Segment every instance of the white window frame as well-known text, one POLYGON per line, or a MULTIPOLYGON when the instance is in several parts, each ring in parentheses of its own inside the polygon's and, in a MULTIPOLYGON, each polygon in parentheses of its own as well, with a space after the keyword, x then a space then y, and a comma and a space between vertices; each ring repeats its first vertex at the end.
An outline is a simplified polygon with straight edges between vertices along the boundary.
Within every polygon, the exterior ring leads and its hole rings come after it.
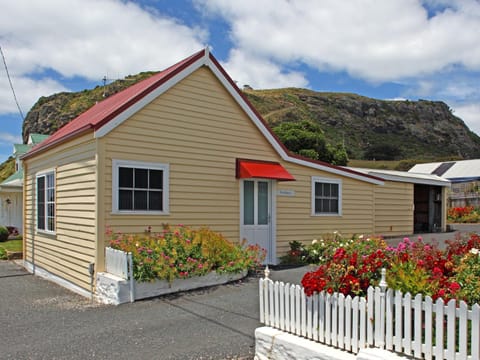
POLYGON ((37 232, 45 233, 50 234, 56 234, 57 217, 56 198, 57 191, 56 180, 56 173, 54 169, 43 171, 36 174, 35 181, 35 227, 37 232), (45 182, 44 195, 44 225, 43 223, 44 229, 39 228, 38 217, 38 179, 43 177, 45 182), (47 177, 51 175, 53 178, 54 200, 53 202, 47 200, 48 198, 48 184, 47 177), (48 221, 49 217, 48 212, 48 204, 53 204, 54 211, 53 222, 54 229, 52 230, 48 228, 48 221))
POLYGON ((169 164, 147 162, 124 160, 112 159, 112 213, 115 214, 156 215, 169 215, 169 164), (163 184, 162 195, 163 209, 162 211, 128 210, 119 210, 119 168, 122 167, 142 169, 159 170, 163 171, 163 184))
POLYGON ((313 176, 311 183, 311 216, 342 216, 342 179, 333 179, 329 178, 317 177, 313 176), (323 183, 338 184, 338 212, 334 213, 317 213, 315 210, 315 183, 323 183))

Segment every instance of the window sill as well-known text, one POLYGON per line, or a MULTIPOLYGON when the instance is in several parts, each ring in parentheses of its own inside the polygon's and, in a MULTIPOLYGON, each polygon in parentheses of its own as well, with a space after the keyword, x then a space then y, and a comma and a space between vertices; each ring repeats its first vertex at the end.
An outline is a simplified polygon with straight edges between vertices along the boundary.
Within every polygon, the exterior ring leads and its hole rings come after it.
POLYGON ((113 211, 112 210, 111 215, 135 215, 154 216, 166 216, 171 214, 169 212, 153 211, 113 211))
POLYGON ((340 213, 314 213, 310 215, 313 217, 342 217, 342 214, 340 213))
POLYGON ((55 231, 51 231, 39 229, 36 229, 36 234, 44 235, 52 237, 55 237, 56 236, 56 232, 55 231))

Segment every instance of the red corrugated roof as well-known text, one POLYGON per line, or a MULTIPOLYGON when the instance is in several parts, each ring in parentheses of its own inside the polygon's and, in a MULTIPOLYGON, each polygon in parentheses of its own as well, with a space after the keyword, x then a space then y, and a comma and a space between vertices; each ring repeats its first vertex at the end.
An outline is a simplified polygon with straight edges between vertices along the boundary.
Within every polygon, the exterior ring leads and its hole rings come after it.
POLYGON ((89 109, 65 125, 44 141, 31 149, 24 157, 25 159, 58 143, 89 130, 94 130, 99 128, 157 88, 169 79, 182 70, 206 54, 204 49, 168 68, 163 71, 129 87, 122 91, 109 97, 93 106, 89 109))

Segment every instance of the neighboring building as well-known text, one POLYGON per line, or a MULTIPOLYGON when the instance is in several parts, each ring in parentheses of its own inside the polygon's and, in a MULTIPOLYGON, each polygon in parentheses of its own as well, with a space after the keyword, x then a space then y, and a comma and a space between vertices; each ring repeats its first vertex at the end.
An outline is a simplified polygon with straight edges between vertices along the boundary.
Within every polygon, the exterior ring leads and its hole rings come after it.
POLYGON ((448 195, 448 207, 479 206, 480 206, 480 159, 468 160, 417 164, 408 171, 414 173, 432 174, 436 175, 451 182, 451 190, 448 195))
MULTIPOLYGON (((337 230, 344 234, 371 234, 379 232, 385 235, 412 234, 414 229, 413 212, 414 190, 417 179, 370 174, 311 160, 292 154, 284 147, 213 56, 205 49, 167 69, 100 102, 63 127, 24 156, 24 185, 25 203, 24 260, 27 268, 43 269, 52 278, 87 296, 90 285, 89 264, 95 263, 95 271, 103 271, 106 244, 105 227, 122 232, 143 232, 147 226, 159 231, 163 224, 184 224, 195 227, 207 226, 234 241, 245 239, 250 243, 257 243, 267 249, 267 263, 274 263, 288 250, 290 241, 297 240, 306 243, 323 234, 337 230)), ((449 182, 439 181, 436 188, 442 197, 449 182)), ((445 211, 441 210, 441 226, 445 226, 445 211)), ((424 176, 429 181, 438 177, 424 176)))
POLYGON ((30 134, 27 144, 14 144, 13 156, 15 157, 15 173, 0 183, 0 225, 16 227, 21 235, 22 234, 23 224, 23 196, 23 171, 20 157, 30 150, 34 146, 47 138, 49 135, 34 134, 30 134))

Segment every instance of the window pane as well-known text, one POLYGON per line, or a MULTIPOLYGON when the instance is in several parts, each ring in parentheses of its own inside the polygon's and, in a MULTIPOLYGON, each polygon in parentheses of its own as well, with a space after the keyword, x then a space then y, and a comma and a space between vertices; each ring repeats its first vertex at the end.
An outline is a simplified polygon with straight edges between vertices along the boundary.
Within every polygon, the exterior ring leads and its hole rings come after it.
POLYGON ((337 184, 331 184, 332 189, 332 193, 331 196, 337 198, 338 198, 338 193, 339 185, 337 184))
POLYGON ((161 170, 150 170, 150 179, 149 188, 152 189, 163 189, 163 171, 161 170))
POLYGON ((53 204, 48 204, 47 207, 47 216, 50 217, 54 217, 55 215, 55 205, 53 204))
POLYGON ((266 182, 258 182, 258 223, 259 225, 263 225, 268 224, 268 183, 266 182))
POLYGON ((138 168, 134 169, 135 175, 135 180, 134 187, 138 189, 138 188, 147 189, 148 187, 148 169, 136 169, 138 168))
POLYGON ((134 210, 148 210, 147 204, 147 191, 140 191, 136 190, 135 192, 134 190, 134 210))
POLYGON ((133 170, 132 168, 128 168, 120 167, 119 170, 119 187, 123 187, 132 188, 133 186, 133 170))
POLYGON ((160 191, 150 191, 149 194, 149 210, 156 211, 162 211, 163 209, 162 196, 162 192, 160 191))
POLYGON ((41 177, 37 178, 37 228, 40 229, 44 230, 45 228, 45 177, 41 177))
POLYGON ((246 225, 250 225, 254 224, 254 182, 250 181, 244 181, 244 224, 246 225))
POLYGON ((47 189, 47 202, 54 202, 55 200, 55 192, 54 188, 49 188, 51 189, 47 189))
POLYGON ((338 200, 333 200, 332 198, 331 202, 330 211, 333 213, 338 213, 338 200))
POLYGON ((54 186, 54 178, 53 174, 49 174, 45 177, 47 177, 47 187, 49 188, 53 188, 54 186))
POLYGON ((119 193, 119 210, 133 210, 133 191, 131 190, 120 190, 119 193))
POLYGON ((315 185, 315 195, 316 197, 320 197, 323 196, 322 187, 322 183, 320 183, 316 182, 315 185))
POLYGON ((330 197, 331 193, 330 188, 331 190, 331 184, 326 183, 321 185, 323 185, 324 192, 323 190, 323 196, 326 197, 330 197))
POLYGON ((48 219, 48 225, 47 223, 48 228, 47 230, 51 231, 55 231, 55 219, 50 217, 48 219))

